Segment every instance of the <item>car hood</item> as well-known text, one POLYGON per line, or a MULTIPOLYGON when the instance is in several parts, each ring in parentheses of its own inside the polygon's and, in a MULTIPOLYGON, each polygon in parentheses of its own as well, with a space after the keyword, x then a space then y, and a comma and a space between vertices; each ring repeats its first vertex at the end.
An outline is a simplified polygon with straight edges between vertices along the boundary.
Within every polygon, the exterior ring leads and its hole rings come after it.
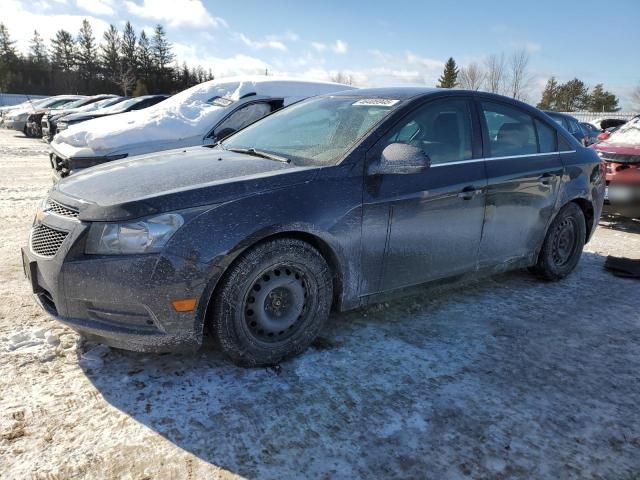
POLYGON ((54 187, 50 195, 56 200, 80 210, 80 220, 119 220, 135 218, 158 213, 226 202, 242 197, 311 180, 317 171, 318 167, 298 167, 294 165, 233 152, 204 147, 167 151, 111 162, 82 171, 63 180, 54 187))
POLYGON ((70 122, 81 120, 87 120, 104 116, 109 114, 99 113, 90 113, 78 112, 76 113, 71 113, 65 116, 62 120, 70 122))

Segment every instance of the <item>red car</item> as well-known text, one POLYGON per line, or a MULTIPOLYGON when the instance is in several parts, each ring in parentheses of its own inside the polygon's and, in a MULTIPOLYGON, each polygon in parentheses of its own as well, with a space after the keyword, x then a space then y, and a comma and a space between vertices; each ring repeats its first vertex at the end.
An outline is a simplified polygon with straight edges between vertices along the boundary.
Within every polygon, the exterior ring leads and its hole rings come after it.
POLYGON ((591 147, 597 151, 599 156, 606 162, 606 180, 607 188, 604 201, 610 205, 610 210, 632 218, 640 218, 640 116, 636 116, 611 135, 607 140, 599 142, 591 147))

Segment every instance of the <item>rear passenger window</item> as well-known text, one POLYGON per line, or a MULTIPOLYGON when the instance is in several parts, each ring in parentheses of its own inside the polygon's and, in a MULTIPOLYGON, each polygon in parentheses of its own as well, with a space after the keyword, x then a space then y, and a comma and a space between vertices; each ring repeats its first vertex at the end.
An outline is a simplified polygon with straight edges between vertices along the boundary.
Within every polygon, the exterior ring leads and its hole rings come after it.
POLYGON ((420 107, 400 121, 383 140, 380 145, 383 148, 392 143, 403 143, 415 146, 423 150, 430 158, 432 164, 440 164, 471 159, 472 153, 471 116, 468 101, 463 99, 448 99, 431 102, 420 107))
POLYGON ((496 157, 523 155, 538 153, 538 148, 534 120, 532 116, 516 108, 501 104, 489 102, 481 102, 488 137, 489 156, 496 157))
POLYGON ((554 152, 558 151, 557 148, 557 134, 555 129, 549 126, 543 122, 535 118, 535 125, 538 137, 539 152, 542 153, 554 152))

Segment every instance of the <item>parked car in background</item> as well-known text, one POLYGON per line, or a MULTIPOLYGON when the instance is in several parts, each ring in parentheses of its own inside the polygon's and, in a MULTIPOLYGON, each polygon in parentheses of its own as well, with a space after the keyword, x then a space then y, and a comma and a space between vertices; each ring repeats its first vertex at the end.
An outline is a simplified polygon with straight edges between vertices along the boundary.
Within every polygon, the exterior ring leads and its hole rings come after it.
POLYGON ((4 121, 3 126, 7 128, 23 132, 27 136, 27 129, 26 125, 29 115, 37 109, 35 108, 55 108, 70 103, 79 99, 84 98, 84 96, 74 95, 59 95, 57 96, 49 97, 43 102, 36 104, 32 104, 19 108, 11 110, 3 117, 4 121))
POLYGON ((545 111, 545 113, 551 117, 557 123, 562 126, 584 146, 588 146, 588 138, 580 125, 580 123, 577 119, 572 116, 567 114, 550 111, 545 111))
POLYGON ((609 138, 592 146, 606 163, 606 177, 607 189, 605 200, 608 205, 608 210, 632 218, 640 218, 640 116, 638 116, 618 128, 609 138))
POLYGON ((598 134, 598 141, 600 141, 607 140, 613 133, 617 131, 620 127, 610 127, 598 134))
POLYGON ((28 100, 19 104, 13 105, 8 105, 0 107, 0 125, 2 125, 3 117, 11 111, 14 110, 27 108, 31 106, 34 108, 38 108, 39 105, 47 101, 50 97, 40 98, 32 100, 28 100))
POLYGON ((598 135, 602 132, 600 130, 590 123, 586 122, 580 122, 579 124, 582 129, 584 135, 587 139, 586 146, 594 144, 598 141, 598 135))
POLYGON ((115 95, 97 95, 95 96, 85 96, 73 102, 55 107, 39 108, 33 111, 29 116, 27 120, 27 136, 36 137, 42 137, 42 120, 46 115, 51 113, 53 115, 66 111, 71 111, 74 109, 88 105, 105 98, 111 97, 115 97, 115 95))
POLYGON ((63 178, 83 168, 134 155, 196 145, 212 145, 221 139, 284 106, 308 97, 354 88, 341 84, 262 76, 229 78, 202 83, 177 94, 158 104, 143 110, 124 113, 117 117, 109 116, 93 120, 57 135, 51 145, 50 157, 55 179, 63 178))
MULTIPOLYGON (((548 280, 559 280, 574 270, 600 218, 605 185, 601 159, 538 109, 510 98, 482 92, 404 87, 398 88, 353 90, 306 99, 263 118, 214 145, 177 149, 124 159, 79 172, 55 185, 35 218, 28 246, 23 249, 24 268, 38 303, 51 315, 93 339, 120 348, 159 351, 198 347, 208 326, 223 352, 242 366, 273 365, 306 349, 321 330, 331 310, 353 309, 410 286, 527 267, 548 280)), ((241 84, 222 97, 233 103, 261 86, 241 84)), ((270 103, 278 90, 274 87, 270 95, 255 93, 270 103)), ((228 118, 239 110, 231 108, 215 118, 228 118)), ((219 109, 233 106, 225 101, 219 109)))
POLYGON ((57 121, 64 116, 73 113, 86 112, 91 111, 109 106, 124 100, 126 98, 117 95, 109 94, 102 94, 92 96, 83 103, 76 105, 71 108, 55 112, 51 112, 42 118, 42 135, 44 140, 50 142, 57 133, 57 121))
POLYGON ((109 106, 85 112, 79 112, 66 115, 58 120, 57 125, 57 133, 66 130, 69 126, 93 119, 147 108, 161 102, 169 97, 168 95, 148 95, 128 99, 121 101, 109 106))

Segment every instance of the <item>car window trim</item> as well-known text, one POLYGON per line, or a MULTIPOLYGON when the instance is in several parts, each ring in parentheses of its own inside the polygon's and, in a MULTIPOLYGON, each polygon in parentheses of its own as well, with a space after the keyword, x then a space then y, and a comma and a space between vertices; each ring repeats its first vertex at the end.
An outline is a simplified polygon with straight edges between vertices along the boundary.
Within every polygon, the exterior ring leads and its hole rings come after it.
POLYGON ((515 155, 511 156, 489 157, 477 158, 453 162, 444 163, 431 165, 430 169, 431 168, 437 168, 452 165, 456 165, 470 163, 489 161, 503 160, 507 159, 516 158, 524 158, 538 156, 545 156, 561 154, 567 154, 576 153, 576 150, 572 150, 570 151, 559 151, 547 152, 531 154, 515 155))

